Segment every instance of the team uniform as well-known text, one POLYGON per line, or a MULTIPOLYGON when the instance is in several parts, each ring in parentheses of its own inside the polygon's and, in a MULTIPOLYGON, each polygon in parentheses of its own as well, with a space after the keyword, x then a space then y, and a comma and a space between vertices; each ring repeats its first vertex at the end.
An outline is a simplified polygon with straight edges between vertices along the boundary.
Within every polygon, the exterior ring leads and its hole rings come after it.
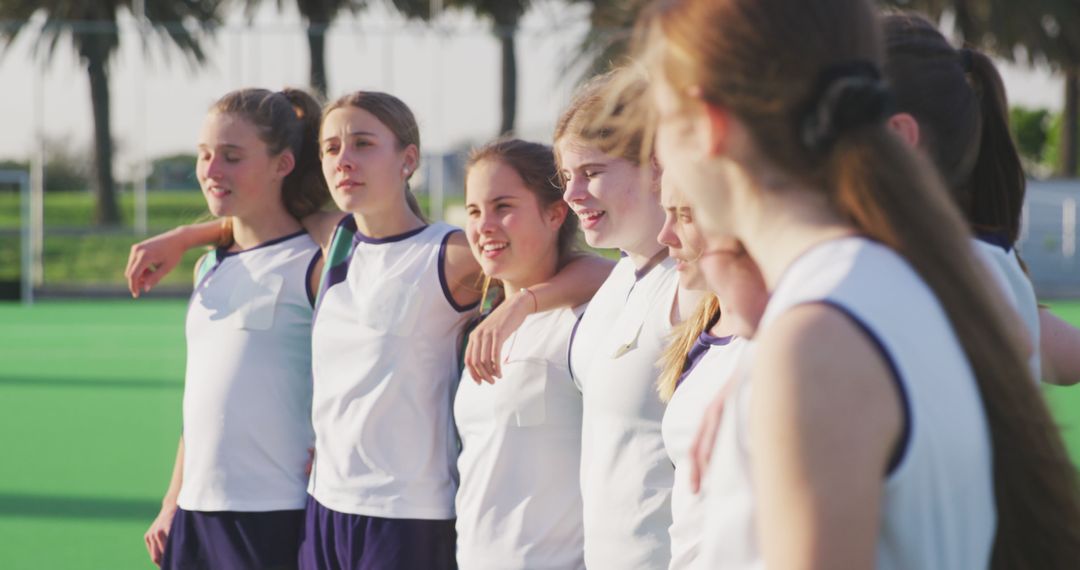
POLYGON ((1037 298, 1031 282, 1023 268, 1016 252, 1005 237, 995 234, 979 234, 973 242, 976 252, 990 271, 996 284, 1019 316, 1032 343, 1032 354, 1029 359, 1029 366, 1036 381, 1041 380, 1040 334, 1039 311, 1037 298))
POLYGON ((581 444, 582 398, 567 369, 566 356, 570 333, 583 309, 562 308, 530 315, 502 345, 502 377, 493 384, 477 384, 465 369, 455 400, 454 413, 462 447, 458 462, 461 481, 457 496, 457 561, 462 570, 553 569, 565 570, 584 569, 581 491, 579 487, 581 444))
POLYGON ((586 566, 594 570, 656 569, 668 566, 671 554, 668 530, 672 522, 670 498, 675 471, 666 454, 660 430, 664 407, 656 392, 657 364, 670 332, 670 310, 679 283, 674 260, 669 258, 637 272, 629 257, 622 258, 596 294, 572 334, 569 352, 570 371, 584 394, 581 475, 586 566))
POLYGON ((436 569, 454 566, 454 506, 457 446, 451 410, 453 394, 458 381, 456 347, 470 307, 459 306, 452 298, 444 270, 446 244, 456 228, 439 222, 395 236, 373 239, 358 232, 354 216, 346 216, 335 229, 321 285, 312 334, 314 388, 312 417, 317 440, 301 554, 301 568, 413 568, 436 569))
MULTIPOLYGON (((939 570, 988 567, 996 526, 989 431, 981 399, 971 367, 943 309, 933 293, 904 259, 883 245, 854 236, 818 244, 791 264, 774 290, 760 325, 762 331, 792 307, 810 303, 826 303, 847 315, 876 344, 892 371, 904 411, 904 430, 898 449, 890 464, 883 485, 875 567, 883 570, 904 569, 939 570)), ((707 478, 706 529, 703 553, 706 568, 755 569, 765 567, 756 536, 747 429, 753 385, 741 377, 723 415, 707 478)), ((744 357, 752 366, 754 349, 752 344, 744 357)))
POLYGON ((186 318, 187 359, 183 408, 183 477, 178 503, 163 558, 162 568, 295 568, 308 481, 305 468, 314 439, 311 423, 311 327, 314 297, 308 285, 310 274, 321 252, 317 244, 301 231, 240 252, 213 251, 203 259, 186 318))
POLYGON ((747 341, 739 337, 717 337, 703 330, 687 356, 684 371, 678 380, 675 391, 668 404, 662 420, 662 432, 665 448, 675 471, 671 502, 672 506, 672 523, 669 531, 672 555, 670 566, 671 570, 693 568, 698 564, 700 547, 705 516, 704 493, 693 493, 690 487, 690 448, 706 409, 714 399, 719 391, 733 376, 747 341))

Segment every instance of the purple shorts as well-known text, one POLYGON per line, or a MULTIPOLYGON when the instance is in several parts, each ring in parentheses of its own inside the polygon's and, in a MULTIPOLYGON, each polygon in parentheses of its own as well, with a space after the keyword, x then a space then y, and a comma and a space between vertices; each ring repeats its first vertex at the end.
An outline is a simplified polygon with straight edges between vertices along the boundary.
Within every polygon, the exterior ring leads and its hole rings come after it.
POLYGON ((298 552, 304 516, 304 510, 257 512, 214 512, 188 511, 178 508, 174 516, 166 544, 161 566, 161 570, 260 569, 284 570, 297 568, 298 552))
POLYGON ((456 570, 456 533, 454 520, 391 519, 335 512, 319 503, 309 495, 305 515, 303 537, 300 547, 300 569, 305 570, 456 570))

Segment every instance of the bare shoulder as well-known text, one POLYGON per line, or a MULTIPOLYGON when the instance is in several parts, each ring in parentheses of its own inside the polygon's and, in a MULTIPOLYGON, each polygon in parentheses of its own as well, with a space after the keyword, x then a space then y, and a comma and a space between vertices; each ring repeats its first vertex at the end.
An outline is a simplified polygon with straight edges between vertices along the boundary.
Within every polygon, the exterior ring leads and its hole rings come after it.
POLYGON ((903 425, 902 397, 888 356, 875 337, 843 309, 829 304, 818 303, 799 306, 789 310, 760 333, 752 374, 754 390, 754 416, 780 430, 805 438, 817 434, 823 437, 840 437, 860 440, 858 447, 883 459, 888 457, 900 435, 903 425))

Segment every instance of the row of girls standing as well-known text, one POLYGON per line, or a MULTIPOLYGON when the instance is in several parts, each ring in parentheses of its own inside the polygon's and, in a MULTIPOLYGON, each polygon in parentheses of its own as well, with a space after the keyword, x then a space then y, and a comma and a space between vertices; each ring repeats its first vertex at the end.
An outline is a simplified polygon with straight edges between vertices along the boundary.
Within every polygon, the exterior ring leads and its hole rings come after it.
MULTIPOLYGON (((454 565, 455 554, 468 566, 582 566, 578 466, 581 398, 569 379, 565 356, 575 312, 544 309, 565 299, 570 307, 583 304, 608 271, 607 261, 572 255, 574 224, 552 181, 557 174, 550 148, 516 141, 488 146, 471 164, 467 194, 471 219, 468 237, 444 224, 426 224, 410 201, 406 182, 418 165, 419 135, 411 111, 391 95, 362 92, 338 100, 323 112, 318 145, 322 178, 338 206, 352 215, 318 210, 321 203, 314 195, 304 216, 288 210, 288 231, 246 235, 247 222, 279 208, 281 188, 285 177, 301 178, 319 188, 311 172, 294 169, 307 145, 297 132, 282 146, 270 136, 280 126, 314 115, 284 95, 251 89, 225 96, 245 103, 241 108, 218 103, 208 116, 199 144, 199 180, 214 214, 229 217, 225 242, 202 261, 189 313, 190 362, 213 362, 216 346, 201 337, 210 328, 248 359, 258 361, 287 341, 290 351, 279 350, 279 359, 292 359, 281 371, 288 390, 259 383, 244 364, 205 376, 206 369, 189 363, 184 408, 186 453, 179 456, 161 514, 145 537, 152 558, 164 567, 290 567, 290 549, 304 568, 436 568, 454 565), (532 302, 531 313, 507 341, 500 386, 462 389, 458 404, 465 475, 459 497, 458 544, 455 544, 456 434, 449 408, 459 374, 456 365, 458 332, 479 300, 478 258, 503 282, 501 308, 532 302), (242 491, 260 497, 265 465, 229 458, 248 452, 276 468, 290 495, 285 506, 231 501, 242 491), (267 278, 258 266, 279 258, 282 244, 294 240, 307 244, 303 266, 267 278), (534 480, 548 485, 550 497, 505 472, 506 453, 517 452, 514 470, 535 460, 534 480), (275 404, 288 404, 302 428, 292 440, 274 438, 281 428, 275 404), (307 486, 301 485, 312 429, 306 424, 306 403, 314 426, 314 457, 307 486), (217 505, 187 500, 194 493, 216 493, 229 499, 217 505), (521 530, 496 553, 494 539, 509 527, 521 530), (259 390, 270 405, 245 403, 244 393, 259 390), (301 338, 283 338, 283 327, 310 334, 310 346, 301 338), (563 470, 547 465, 551 477, 536 478, 552 457, 561 457, 563 470), (272 117, 257 112, 274 105, 293 115, 272 117), (305 291, 303 304, 284 293, 299 286, 305 291), (286 309, 297 313, 293 324, 281 318, 286 309), (287 527, 272 522, 279 514, 293 522, 287 527), (492 431, 492 414, 508 424, 492 431), (470 431, 469 413, 483 414, 470 431), (515 429, 529 434, 524 441, 514 441, 515 429), (302 534, 296 535, 297 517, 303 515, 302 534), (500 450, 491 441, 509 439, 500 450)), ((613 164, 606 212, 626 226, 640 221, 635 215, 644 210, 651 218, 627 250, 647 264, 661 248, 653 241, 659 221, 654 185, 638 185, 635 165, 613 164), (647 208, 626 207, 618 198, 638 198, 647 208)), ((147 290, 175 264, 180 250, 220 239, 217 223, 187 226, 134 247, 128 273, 134 293, 147 290)), ((477 362, 478 376, 498 369, 491 360, 477 362)), ((650 508, 666 510, 666 493, 650 508)), ((666 535, 666 525, 654 525, 657 535, 666 535)))

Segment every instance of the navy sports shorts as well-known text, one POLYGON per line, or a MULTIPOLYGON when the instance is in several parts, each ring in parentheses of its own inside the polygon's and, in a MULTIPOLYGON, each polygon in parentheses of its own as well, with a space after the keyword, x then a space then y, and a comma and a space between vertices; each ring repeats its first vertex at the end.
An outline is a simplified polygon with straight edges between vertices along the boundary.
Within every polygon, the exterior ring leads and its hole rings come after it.
POLYGON ((392 519, 336 512, 318 503, 309 495, 305 515, 303 537, 300 549, 300 569, 305 570, 456 570, 455 554, 456 542, 455 520, 392 519))

